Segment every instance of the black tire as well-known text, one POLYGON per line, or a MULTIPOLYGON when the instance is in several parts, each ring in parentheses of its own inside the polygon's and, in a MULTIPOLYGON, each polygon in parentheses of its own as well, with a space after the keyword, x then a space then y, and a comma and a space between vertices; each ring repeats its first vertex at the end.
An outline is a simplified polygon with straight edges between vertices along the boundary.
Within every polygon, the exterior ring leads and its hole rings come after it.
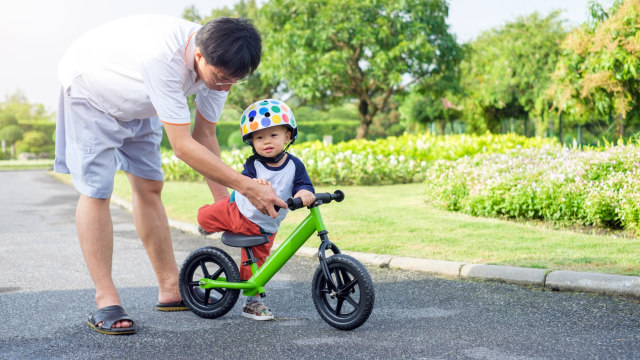
POLYGON ((216 279, 225 279, 230 282, 240 282, 240 277, 238 268, 233 259, 221 249, 213 247, 203 247, 192 252, 184 261, 179 274, 179 287, 182 298, 191 311, 201 317, 208 318, 216 318, 222 316, 232 309, 238 299, 240 290, 223 288, 203 289, 199 288, 199 280, 203 278, 216 279))
POLYGON ((373 283, 365 267, 354 258, 343 254, 330 256, 327 260, 330 275, 338 288, 334 294, 330 289, 329 283, 325 277, 321 266, 318 266, 313 278, 312 287, 312 295, 315 307, 322 319, 335 328, 342 330, 352 330, 364 324, 371 314, 373 309, 375 296, 373 283))

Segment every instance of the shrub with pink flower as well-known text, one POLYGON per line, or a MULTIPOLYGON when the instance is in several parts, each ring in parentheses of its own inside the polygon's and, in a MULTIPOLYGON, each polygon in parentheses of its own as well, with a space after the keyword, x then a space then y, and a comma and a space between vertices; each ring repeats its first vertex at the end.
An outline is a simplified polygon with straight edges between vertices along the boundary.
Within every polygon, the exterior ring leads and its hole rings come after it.
POLYGON ((513 218, 539 219, 636 230, 640 227, 640 147, 629 145, 608 146, 603 148, 583 150, 548 144, 539 148, 515 149, 503 154, 481 154, 474 157, 466 157, 453 161, 437 161, 426 172, 427 200, 443 209, 462 212, 478 216, 504 216, 513 218))

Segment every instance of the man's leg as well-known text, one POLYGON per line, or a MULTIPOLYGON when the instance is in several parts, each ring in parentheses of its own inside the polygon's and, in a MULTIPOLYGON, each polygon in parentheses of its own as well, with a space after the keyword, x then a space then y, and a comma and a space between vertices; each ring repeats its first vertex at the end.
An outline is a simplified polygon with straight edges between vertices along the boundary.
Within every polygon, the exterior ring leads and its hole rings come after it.
POLYGON ((128 178, 132 188, 132 204, 135 224, 137 232, 147 252, 157 277, 159 287, 158 302, 163 303, 169 303, 181 301, 178 286, 178 270, 171 241, 169 225, 165 210, 161 201, 162 181, 149 180, 127 173, 128 178))
MULTIPOLYGON (((81 249, 96 289, 95 299, 98 309, 113 305, 120 305, 120 299, 112 278, 113 231, 112 221, 109 206, 110 199, 98 199, 80 195, 76 211, 76 225, 81 249)), ((118 321, 112 326, 116 328, 132 326, 130 321, 118 321)))

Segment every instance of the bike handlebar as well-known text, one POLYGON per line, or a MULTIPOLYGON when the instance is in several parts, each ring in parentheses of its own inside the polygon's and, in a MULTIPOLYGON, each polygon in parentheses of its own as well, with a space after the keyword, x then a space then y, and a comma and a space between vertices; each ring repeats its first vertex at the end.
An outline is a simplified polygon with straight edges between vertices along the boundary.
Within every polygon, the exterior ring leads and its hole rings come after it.
MULTIPOLYGON (((332 201, 340 202, 344 200, 345 195, 341 190, 337 190, 333 193, 315 193, 316 199, 313 204, 319 205, 323 203, 328 203, 332 201)), ((290 198, 285 201, 287 203, 289 210, 295 210, 304 207, 302 203, 302 198, 290 198)), ((280 208, 276 206, 276 212, 280 208)))

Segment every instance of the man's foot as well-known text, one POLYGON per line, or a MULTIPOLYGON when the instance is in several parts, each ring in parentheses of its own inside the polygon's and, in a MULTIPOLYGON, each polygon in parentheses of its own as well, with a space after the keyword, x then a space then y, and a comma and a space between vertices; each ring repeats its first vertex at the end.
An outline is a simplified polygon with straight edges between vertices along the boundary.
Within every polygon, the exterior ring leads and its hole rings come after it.
POLYGON ((165 312, 182 311, 190 310, 187 306, 184 302, 184 301, 181 300, 177 302, 167 303, 160 303, 160 302, 156 304, 156 310, 165 312))
POLYGON ((90 316, 87 321, 89 326, 100 333, 112 335, 133 334, 136 332, 135 324, 120 305, 112 305, 100 309, 95 312, 94 315, 90 316), (115 325, 119 322, 119 326, 115 325), (122 326, 125 324, 130 326, 122 326))
POLYGON ((250 318, 254 320, 270 320, 274 318, 274 316, 270 309, 265 306, 261 301, 257 300, 253 300, 248 303, 243 307, 242 312, 242 316, 245 317, 250 318))

